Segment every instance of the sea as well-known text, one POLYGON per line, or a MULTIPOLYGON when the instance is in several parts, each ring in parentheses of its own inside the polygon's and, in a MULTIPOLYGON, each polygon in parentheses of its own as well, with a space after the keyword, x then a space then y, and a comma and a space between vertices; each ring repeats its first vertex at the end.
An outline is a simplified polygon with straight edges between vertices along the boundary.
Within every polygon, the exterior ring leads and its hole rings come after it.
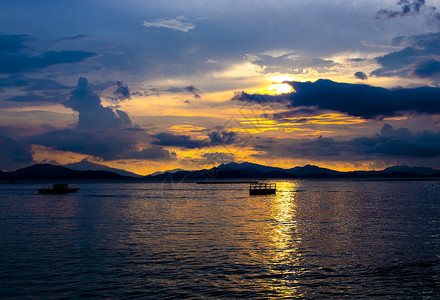
POLYGON ((122 299, 290 299, 440 299, 440 181, 358 180, 277 180, 277 195, 249 196, 249 184, 201 184, 182 182, 149 183, 137 182, 69 182, 71 187, 80 187, 78 193, 59 195, 38 194, 36 188, 48 187, 46 183, 0 184, 0 299, 66 299, 89 298, 122 299))

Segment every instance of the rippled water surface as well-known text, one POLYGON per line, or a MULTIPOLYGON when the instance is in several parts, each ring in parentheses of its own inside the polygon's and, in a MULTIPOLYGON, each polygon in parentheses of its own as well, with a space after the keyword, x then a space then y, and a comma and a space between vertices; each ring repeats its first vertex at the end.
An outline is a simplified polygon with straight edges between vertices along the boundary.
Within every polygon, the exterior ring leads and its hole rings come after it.
POLYGON ((277 181, 278 195, 264 196, 249 196, 248 185, 198 185, 194 183, 78 183, 72 185, 81 188, 77 194, 59 195, 37 195, 35 188, 44 186, 37 184, 0 185, 0 298, 75 298, 82 297, 117 298, 241 298, 264 299, 288 297, 311 298, 410 298, 415 297, 440 298, 440 183, 433 181, 331 181, 305 180, 301 181, 277 181))

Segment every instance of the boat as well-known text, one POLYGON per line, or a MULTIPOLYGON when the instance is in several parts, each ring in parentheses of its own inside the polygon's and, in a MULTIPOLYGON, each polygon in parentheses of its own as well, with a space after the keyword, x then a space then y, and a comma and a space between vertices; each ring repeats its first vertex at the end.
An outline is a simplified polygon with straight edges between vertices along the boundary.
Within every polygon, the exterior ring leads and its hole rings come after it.
POLYGON ((276 194, 276 184, 274 183, 251 183, 249 189, 249 194, 252 195, 265 195, 276 194))
POLYGON ((70 188, 69 189, 68 184, 53 184, 52 188, 48 187, 49 188, 39 188, 37 189, 39 193, 50 194, 60 194, 75 193, 80 189, 78 188, 70 188))

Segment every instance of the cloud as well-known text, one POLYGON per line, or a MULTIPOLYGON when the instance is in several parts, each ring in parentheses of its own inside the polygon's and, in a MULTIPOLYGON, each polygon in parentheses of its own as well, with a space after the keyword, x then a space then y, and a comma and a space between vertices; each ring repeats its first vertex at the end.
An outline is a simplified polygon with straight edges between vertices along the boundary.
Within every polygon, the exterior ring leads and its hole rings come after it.
POLYGON ((65 100, 68 96, 67 91, 70 87, 59 83, 59 82, 52 79, 44 78, 33 78, 19 75, 7 76, 9 77, 0 78, 0 91, 3 87, 4 92, 0 97, 3 101, 14 102, 18 105, 21 103, 31 103, 34 105, 43 105, 49 103, 59 103, 65 100))
POLYGON ((413 66, 415 67, 412 73, 413 74, 418 77, 422 78, 426 78, 439 77, 440 75, 440 61, 433 59, 419 59, 417 63, 413 66))
POLYGON ((378 134, 371 136, 358 137, 348 140, 339 140, 335 138, 323 137, 319 137, 315 139, 284 139, 278 140, 270 139, 262 140, 254 146, 255 150, 267 152, 264 154, 257 154, 254 156, 261 157, 269 156, 278 157, 294 157, 298 159, 332 160, 337 161, 363 160, 386 159, 393 159, 397 157, 409 159, 421 158, 435 158, 440 156, 440 132, 428 131, 428 130, 418 133, 413 133, 406 128, 394 129, 390 124, 385 124, 378 134))
POLYGON ((216 132, 218 131, 213 131, 207 134, 210 140, 209 146, 210 145, 229 145, 234 143, 237 136, 238 135, 234 132, 230 131, 222 131, 216 132))
POLYGON ((394 41, 394 43, 404 44, 405 43, 410 45, 401 50, 384 55, 375 59, 382 67, 373 71, 369 76, 384 77, 390 77, 394 76, 409 77, 430 78, 436 80, 440 80, 440 59, 439 55, 440 51, 440 32, 437 32, 403 38, 402 36, 397 40, 394 41))
POLYGON ((80 35, 70 36, 69 36, 61 38, 58 40, 56 41, 59 42, 73 40, 78 40, 83 39, 88 37, 88 35, 86 34, 78 34, 80 35))
POLYGON ((21 54, 0 52, 0 73, 7 74, 11 74, 41 69, 51 66, 61 64, 71 64, 80 62, 86 59, 97 55, 96 53, 83 51, 48 51, 38 56, 30 56, 26 54, 21 54))
POLYGON ((149 21, 145 21, 143 22, 143 26, 148 27, 159 28, 163 28, 175 30, 185 32, 189 32, 189 30, 191 30, 195 28, 194 24, 188 22, 184 22, 185 18, 183 17, 179 17, 175 19, 170 19, 162 18, 156 19, 149 21))
POLYGON ((437 23, 437 25, 440 25, 440 13, 435 6, 426 5, 425 0, 399 0, 396 4, 400 6, 400 10, 396 11, 397 10, 381 9, 376 13, 376 18, 379 19, 383 18, 388 19, 399 17, 405 17, 410 16, 423 15, 426 19, 427 23, 437 23))
POLYGON ((377 18, 392 18, 399 17, 412 16, 420 13, 422 7, 425 6, 425 0, 399 0, 397 4, 401 7, 401 10, 399 11, 384 9, 379 10, 376 15, 377 18))
POLYGON ((63 90, 69 89, 73 88, 70 86, 66 86, 54 80, 45 78, 37 79, 29 78, 24 79, 24 81, 27 85, 27 87, 23 90, 28 91, 37 91, 58 90, 63 90))
POLYGON ((126 113, 121 111, 114 111, 110 108, 102 106, 100 97, 89 88, 87 79, 81 77, 78 81, 77 87, 71 94, 70 98, 62 103, 65 106, 71 108, 79 113, 78 119, 77 129, 89 129, 98 130, 113 128, 123 128, 131 126, 131 122, 126 113))
POLYGON ((357 72, 353 75, 357 78, 362 80, 366 80, 368 79, 368 75, 362 72, 357 72))
POLYGON ((137 151, 130 151, 126 153, 124 153, 124 158, 129 159, 136 159, 157 160, 166 161, 175 159, 176 157, 176 153, 172 151, 169 151, 161 147, 156 146, 152 146, 152 147, 147 148, 137 151))
POLYGON ((320 73, 324 73, 329 72, 331 67, 339 65, 331 60, 327 60, 319 58, 313 58, 301 57, 292 53, 279 56, 274 56, 263 54, 257 55, 249 58, 251 59, 252 63, 257 65, 263 68, 265 73, 271 73, 275 72, 295 74, 303 74, 309 72, 311 68, 316 70, 320 73))
POLYGON ((27 165, 33 161, 33 153, 30 144, 24 142, 17 138, 9 137, 11 136, 0 135, 0 169, 7 170, 14 170, 27 165))
POLYGON ((295 92, 287 94, 274 96, 270 95, 248 94, 244 92, 235 96, 233 100, 261 103, 280 102, 289 101, 292 110, 296 108, 315 108, 323 110, 332 110, 367 119, 380 118, 386 116, 395 116, 400 115, 404 112, 413 112, 431 114, 440 113, 440 88, 426 87, 422 87, 410 89, 395 89, 393 90, 361 84, 336 83, 330 80, 321 79, 314 82, 289 82, 295 92))
POLYGON ((121 129, 114 128, 106 130, 88 130, 70 129, 51 131, 43 134, 24 138, 24 141, 34 144, 38 144, 58 150, 72 152, 99 157, 105 160, 131 159, 171 160, 176 155, 160 147, 151 147, 142 149, 138 149, 138 141, 143 133, 142 131, 129 130, 129 128, 121 129))
POLYGON ((192 94, 193 94, 194 98, 197 99, 202 97, 198 94, 200 91, 200 89, 192 85, 184 87, 171 87, 165 91, 167 91, 173 93, 181 93, 188 92, 192 94))
POLYGON ((236 141, 237 133, 223 130, 224 131, 212 131, 208 133, 208 139, 202 140, 196 140, 192 139, 189 135, 177 135, 165 132, 157 134, 151 136, 156 140, 151 143, 154 145, 179 147, 191 149, 196 148, 208 147, 220 145, 228 145, 232 144, 236 141))
POLYGON ((78 123, 74 129, 54 130, 39 135, 24 137, 23 141, 32 144, 37 144, 63 151, 69 151, 103 158, 105 160, 132 159, 170 160, 175 158, 175 153, 169 151, 160 147, 155 146, 151 147, 142 147, 139 142, 149 138, 142 129, 133 126, 131 121, 127 113, 121 110, 113 110, 107 107, 102 107, 101 100, 97 94, 93 92, 89 86, 86 78, 79 78, 77 87, 71 94, 70 98, 62 103, 64 105, 78 112, 78 123))
POLYGON ((24 42, 25 42, 30 39, 30 35, 0 35, 0 52, 13 53, 18 53, 21 49, 25 48, 24 42))
POLYGON ((169 133, 167 133, 163 132, 165 133, 161 133, 151 136, 156 140, 151 143, 154 145, 167 146, 171 146, 187 148, 191 149, 194 148, 199 148, 203 146, 203 142, 201 141, 193 140, 190 136, 186 135, 176 135, 169 133))
POLYGON ((426 131, 416 134, 412 134, 407 128, 395 129, 390 125, 385 124, 378 136, 364 140, 363 142, 369 144, 374 143, 373 152, 387 154, 392 156, 396 155, 414 157, 436 157, 440 155, 440 132, 426 131))
POLYGON ((36 103, 42 104, 49 103, 58 103, 64 99, 66 98, 67 94, 61 94, 51 95, 47 94, 43 95, 32 93, 30 93, 26 95, 20 95, 14 96, 4 99, 4 101, 14 102, 21 103, 27 102, 31 103, 31 102, 35 104, 36 103))
POLYGON ((118 100, 118 101, 131 99, 130 98, 130 91, 127 85, 123 85, 125 84, 121 81, 117 81, 117 89, 112 93, 117 97, 113 100, 118 100))

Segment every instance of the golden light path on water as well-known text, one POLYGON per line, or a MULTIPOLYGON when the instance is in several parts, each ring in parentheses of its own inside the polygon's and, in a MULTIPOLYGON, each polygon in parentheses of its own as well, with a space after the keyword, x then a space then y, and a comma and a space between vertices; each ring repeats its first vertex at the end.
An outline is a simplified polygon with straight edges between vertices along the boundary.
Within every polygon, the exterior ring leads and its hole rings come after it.
MULTIPOLYGON (((295 200, 295 196, 299 187, 299 183, 291 181, 282 181, 277 183, 277 192, 276 196, 269 198, 270 203, 269 220, 271 220, 266 227, 268 239, 267 242, 268 244, 267 263, 272 272, 281 276, 276 276, 273 283, 266 287, 274 291, 280 298, 297 297, 301 297, 296 288, 299 284, 292 282, 291 277, 287 282, 282 276, 284 272, 292 273, 295 271, 289 268, 288 264, 293 268, 300 257, 299 258, 298 248, 301 243, 301 239, 298 234, 297 221, 297 204, 295 200)), ((270 284, 266 281, 261 282, 266 285, 270 284)))
MULTIPOLYGON (((301 183, 297 181, 277 181, 277 195, 249 196, 247 188, 242 186, 239 193, 231 196, 232 191, 236 192, 236 186, 218 186, 214 189, 210 186, 182 183, 163 183, 157 186, 157 196, 165 213, 150 226, 164 227, 159 233, 135 226, 134 235, 125 235, 122 239, 126 243, 138 245, 140 253, 146 250, 170 253, 182 260, 194 260, 193 264, 217 264, 234 268, 238 268, 239 272, 228 272, 224 275, 237 286, 244 286, 250 289, 270 291, 268 297, 282 298, 301 297, 303 292, 297 289, 301 286, 295 275, 300 271, 299 267, 302 259, 300 251, 302 230, 298 227, 296 195, 301 183), (150 243, 153 239, 159 248, 153 250, 150 243), (205 200, 199 196, 206 194, 212 194, 205 200), (222 262, 217 260, 219 256, 227 257, 222 262), (251 272, 256 266, 261 269, 255 273, 251 272), (217 200, 217 205, 212 206, 212 198, 217 200), (247 272, 246 277, 240 272, 241 268, 247 272), (159 225, 155 224, 159 220, 159 225)), ((152 209, 150 201, 141 201, 126 211, 136 224, 150 223, 159 216, 154 216, 149 213, 152 209)), ((132 193, 141 198, 150 191, 142 189, 132 193)), ((175 284, 172 279, 168 279, 166 284, 175 284)))
POLYGON ((300 183, 296 181, 277 181, 277 195, 257 196, 251 196, 242 213, 242 217, 247 220, 243 230, 246 234, 245 238, 237 240, 242 253, 238 254, 238 261, 248 264, 254 264, 260 266, 263 272, 247 278, 243 278, 236 274, 232 279, 241 285, 250 285, 259 290, 270 291, 267 298, 282 298, 301 297, 303 293, 297 289, 301 286, 294 276, 298 270, 300 264, 301 256, 298 250, 301 244, 301 239, 298 228, 297 215, 297 204, 295 199, 300 183))

